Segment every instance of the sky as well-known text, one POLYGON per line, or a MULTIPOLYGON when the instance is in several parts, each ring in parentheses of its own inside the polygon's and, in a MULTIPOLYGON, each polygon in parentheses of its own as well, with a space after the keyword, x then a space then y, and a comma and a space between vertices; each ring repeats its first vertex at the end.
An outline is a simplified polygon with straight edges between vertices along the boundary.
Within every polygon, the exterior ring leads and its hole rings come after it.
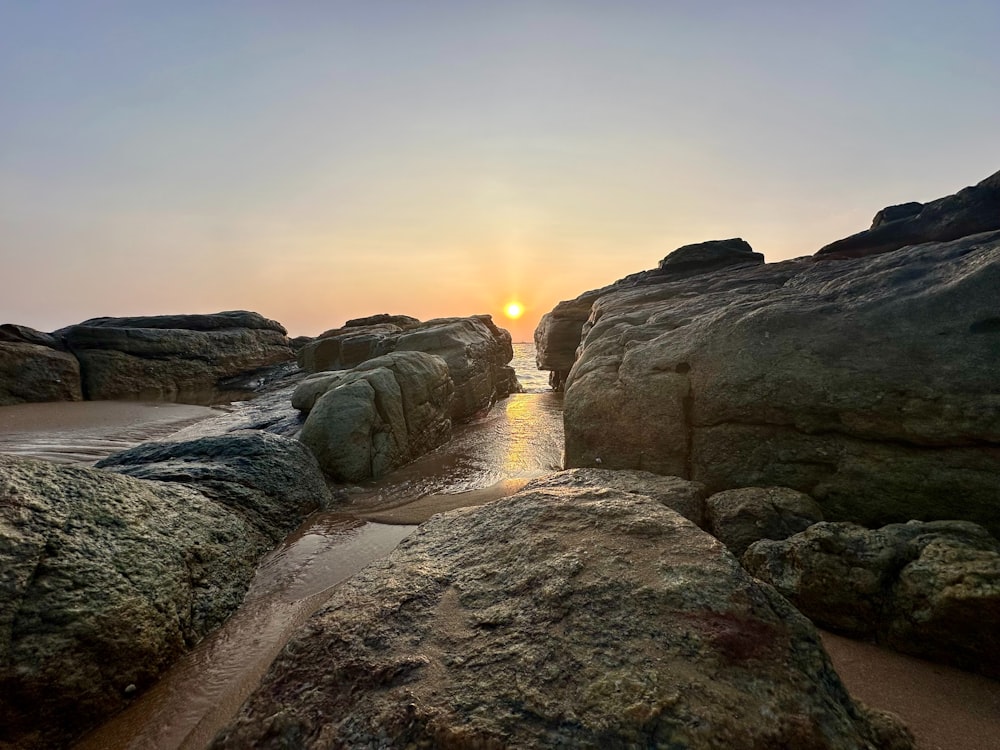
POLYGON ((284 323, 291 335, 314 335, 353 318, 383 312, 429 318, 489 313, 519 341, 529 340, 539 318, 558 302, 655 264, 678 245, 740 235, 771 262, 812 253, 828 242, 864 229, 881 206, 947 195, 1000 169, 1000 2, 826 1, 519 0, 194 1, 0 0, 0 320, 49 331, 90 317, 251 309, 284 323), (515 298, 526 308, 521 320, 507 320, 502 309, 515 298))

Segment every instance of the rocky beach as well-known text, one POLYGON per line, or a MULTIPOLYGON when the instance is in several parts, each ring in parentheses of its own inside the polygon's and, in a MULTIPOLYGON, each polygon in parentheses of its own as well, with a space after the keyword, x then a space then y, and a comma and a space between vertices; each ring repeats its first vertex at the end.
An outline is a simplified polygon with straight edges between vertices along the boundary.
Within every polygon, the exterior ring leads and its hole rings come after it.
POLYGON ((1000 734, 1000 314, 1000 177, 999 173, 943 199, 882 208, 870 228, 797 259, 772 264, 739 237, 683 246, 657 264, 555 306, 534 332, 537 372, 519 380, 529 353, 487 315, 428 320, 389 313, 351 320, 314 338, 291 339, 281 324, 252 312, 93 319, 46 334, 14 323, 0 330, 0 747, 350 747, 991 748, 1000 734), (938 682, 944 685, 936 712, 926 708, 938 682))

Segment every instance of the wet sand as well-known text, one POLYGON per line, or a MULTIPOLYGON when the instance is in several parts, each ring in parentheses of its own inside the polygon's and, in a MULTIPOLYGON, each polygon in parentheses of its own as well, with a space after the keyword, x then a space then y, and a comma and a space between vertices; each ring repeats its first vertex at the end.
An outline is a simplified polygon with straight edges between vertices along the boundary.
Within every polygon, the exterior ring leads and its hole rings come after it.
POLYGON ((852 695, 870 706, 890 711, 899 715, 915 735, 919 750, 997 750, 1000 746, 1000 682, 942 665, 915 658, 823 631, 823 643, 843 681, 852 695))
POLYGON ((147 441, 162 439, 187 426, 222 413, 220 408, 162 402, 157 403, 106 401, 83 401, 22 404, 0 407, 0 453, 43 459, 58 463, 90 464, 106 456, 147 441))

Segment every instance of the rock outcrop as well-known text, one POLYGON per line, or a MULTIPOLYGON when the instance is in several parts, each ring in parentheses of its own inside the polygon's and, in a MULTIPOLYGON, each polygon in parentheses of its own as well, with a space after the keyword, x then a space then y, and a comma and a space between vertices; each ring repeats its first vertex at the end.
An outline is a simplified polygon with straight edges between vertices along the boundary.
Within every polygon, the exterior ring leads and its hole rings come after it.
POLYGON ((912 748, 909 734, 887 715, 871 713, 852 701, 832 668, 813 627, 781 597, 746 574, 722 545, 658 502, 634 494, 597 487, 556 487, 525 491, 486 506, 434 516, 394 551, 339 587, 290 642, 233 723, 216 738, 213 748, 280 747, 449 747, 590 748, 677 747, 912 748))
POLYGON ((405 316, 390 316, 386 315, 354 320, 342 328, 326 332, 299 350, 298 361, 303 369, 311 373, 329 370, 348 369, 368 360, 391 352, 414 351, 440 356, 447 364, 455 389, 451 418, 465 420, 488 408, 497 400, 520 390, 513 370, 508 364, 513 356, 510 333, 496 326, 489 315, 431 320, 421 323, 405 316))
POLYGON ((0 326, 0 406, 29 402, 62 401, 82 401, 81 377, 79 364, 74 356, 64 351, 61 342, 54 336, 21 325, 5 324, 0 326))
POLYGON ((419 351, 396 351, 364 362, 351 370, 316 374, 299 385, 292 397, 292 405, 308 413, 298 438, 316 455, 323 472, 338 482, 353 482, 379 477, 440 445, 450 437, 452 403, 454 388, 448 367, 442 358, 419 351))
POLYGON ((827 519, 856 521, 871 526, 912 519, 966 518, 1000 531, 1000 398, 995 373, 1000 371, 1000 321, 995 300, 1000 284, 1000 231, 943 243, 918 245, 870 257, 823 261, 805 259, 725 269, 689 277, 609 290, 595 301, 565 393, 566 466, 641 469, 703 482, 711 492, 747 486, 787 486, 807 493, 819 502, 827 519))
POLYGON ((296 358, 284 327, 253 312, 233 311, 208 315, 174 315, 91 319, 54 333, 79 360, 85 397, 92 400, 158 400, 202 404, 217 403, 253 397, 254 385, 267 377, 268 369, 296 358))
POLYGON ((693 244, 680 247, 661 260, 657 268, 629 275, 602 289, 585 292, 575 299, 561 302, 549 313, 544 314, 534 332, 537 369, 550 371, 549 385, 555 390, 563 390, 568 374, 576 358, 582 335, 594 304, 601 297, 613 291, 679 280, 731 267, 753 266, 764 263, 764 256, 754 251, 741 237, 693 244))
POLYGON ((713 495, 706 500, 706 530, 722 542, 735 556, 740 557, 752 543, 763 539, 780 540, 801 532, 813 524, 823 520, 822 512, 818 504, 808 495, 788 488, 776 487, 750 487, 724 491, 713 495))
POLYGON ((897 650, 1000 678, 1000 543, 976 523, 944 522, 893 524, 872 531, 850 523, 820 523, 782 541, 760 541, 750 546, 743 558, 744 565, 755 576, 771 584, 817 624, 859 638, 873 638, 897 650))
POLYGON ((146 481, 105 471, 0 455, 0 745, 29 749, 58 747, 126 705, 131 696, 149 687, 168 666, 237 609, 252 578, 258 558, 308 512, 330 497, 313 462, 312 502, 302 494, 310 479, 303 474, 311 459, 300 445, 272 436, 238 438, 242 447, 260 441, 262 450, 251 461, 265 464, 254 470, 224 447, 190 446, 186 454, 179 446, 143 446, 131 454, 145 457, 146 472, 154 476, 154 452, 163 460, 158 476, 183 481, 146 481), (280 478, 294 474, 297 480, 284 489, 280 478), (205 467, 213 459, 221 463, 217 472, 205 467))
POLYGON ((1000 229, 1000 171, 973 186, 967 187, 954 194, 924 204, 913 202, 887 207, 877 213, 870 229, 866 230, 829 244, 818 251, 817 255, 834 255, 842 257, 855 257, 888 252, 912 244, 949 241, 974 234, 1000 229))

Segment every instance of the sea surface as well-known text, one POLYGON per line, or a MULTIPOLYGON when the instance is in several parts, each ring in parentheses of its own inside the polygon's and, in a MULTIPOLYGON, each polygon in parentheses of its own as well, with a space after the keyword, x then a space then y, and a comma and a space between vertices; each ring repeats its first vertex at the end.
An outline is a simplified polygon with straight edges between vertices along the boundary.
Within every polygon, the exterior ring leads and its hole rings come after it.
POLYGON ((534 343, 529 342, 513 343, 514 356, 511 365, 515 370, 518 379, 524 389, 524 393, 541 393, 551 390, 548 383, 549 372, 538 370, 536 363, 536 351, 534 343))

